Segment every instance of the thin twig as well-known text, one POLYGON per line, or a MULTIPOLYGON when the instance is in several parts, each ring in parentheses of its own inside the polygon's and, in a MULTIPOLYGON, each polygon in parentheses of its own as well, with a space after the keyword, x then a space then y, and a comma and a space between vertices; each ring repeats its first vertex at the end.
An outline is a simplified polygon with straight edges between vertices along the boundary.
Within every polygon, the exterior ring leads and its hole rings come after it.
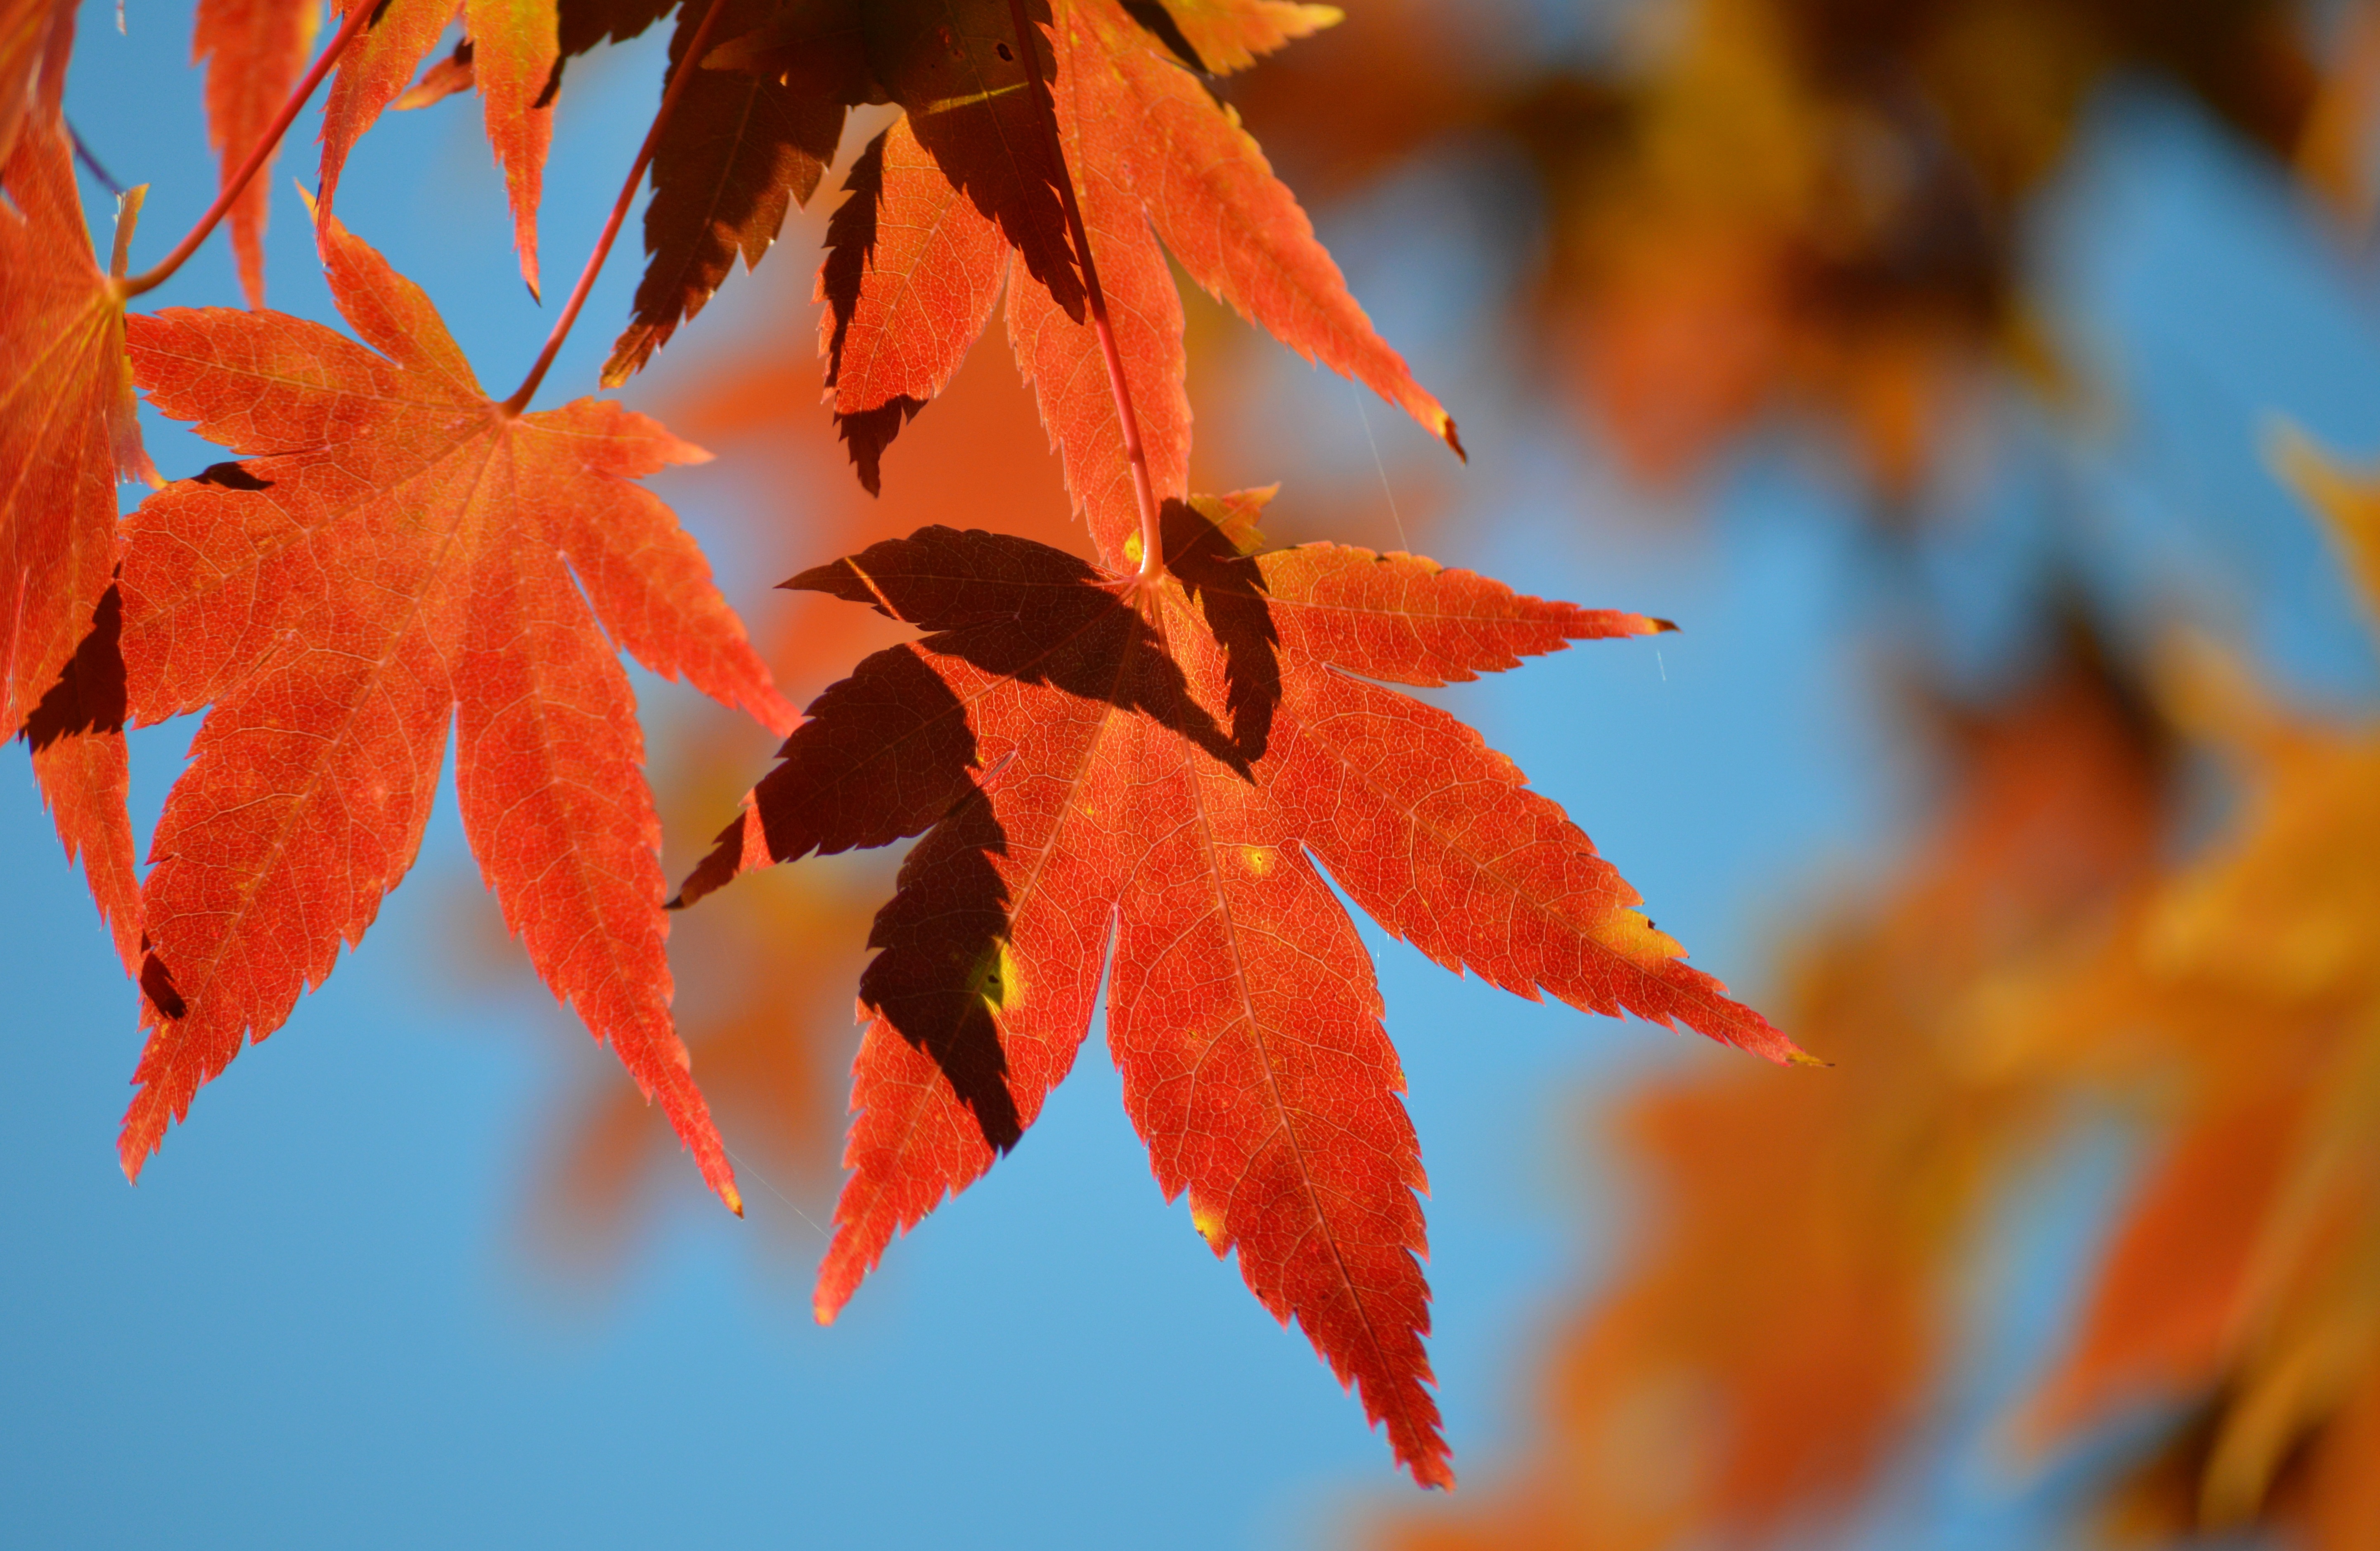
POLYGON ((120 282, 119 293, 127 299, 164 285, 197 250, 223 219, 272 154, 302 108, 352 41, 365 29, 377 7, 373 0, 352 0, 353 6, 341 29, 296 87, 237 173, 225 185, 216 200, 185 238, 166 258, 145 273, 120 282))
POLYGON ((670 77, 661 104, 592 252, 540 355, 520 386, 501 406, 507 414, 517 415, 524 409, 546 376, 584 307, 653 158, 661 134, 706 52, 712 30, 723 14, 725 0, 713 0, 670 77))
POLYGON ((1059 190, 1084 284, 1093 329, 1103 355, 1140 513, 1142 551, 1135 586, 1146 587, 1164 573, 1160 508, 1133 402, 1067 163, 1049 85, 1040 76, 1037 42, 1039 31, 1029 20, 1026 0, 1010 0, 1013 23, 1023 55, 1030 92, 1038 107, 1057 166, 1059 190))
POLYGON ((76 157, 103 188, 119 198, 125 194, 125 188, 98 160, 69 122, 67 128, 76 157))

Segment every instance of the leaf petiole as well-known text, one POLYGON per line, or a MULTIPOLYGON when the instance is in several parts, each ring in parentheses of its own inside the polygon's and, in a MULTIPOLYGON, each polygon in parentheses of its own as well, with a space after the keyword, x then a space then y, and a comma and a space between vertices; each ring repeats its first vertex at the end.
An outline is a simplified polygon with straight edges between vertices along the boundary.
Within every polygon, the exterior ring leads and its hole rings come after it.
POLYGON ((1141 521, 1139 566, 1133 583, 1135 589, 1145 588, 1165 573, 1159 506, 1137 418, 1066 159, 1050 89, 1038 71, 1038 30, 1029 19, 1026 0, 1009 0, 1013 24, 1023 54, 1026 78, 1056 161, 1059 191, 1085 287, 1092 326, 1103 355, 1126 457, 1133 478, 1141 521))
POLYGON ((707 51, 710 37, 724 10, 724 0, 712 0, 667 83, 662 102, 603 228, 542 350, 522 383, 500 406, 509 415, 517 415, 525 408, 543 381, 577 319, 604 264, 656 151, 661 134, 707 51))
POLYGON ((273 151, 302 108, 353 40, 368 26, 378 6, 370 0, 356 0, 340 30, 295 88, 236 174, 225 183, 218 196, 184 239, 163 261, 142 274, 115 282, 120 298, 128 300, 165 283, 199 248, 237 201, 273 151))

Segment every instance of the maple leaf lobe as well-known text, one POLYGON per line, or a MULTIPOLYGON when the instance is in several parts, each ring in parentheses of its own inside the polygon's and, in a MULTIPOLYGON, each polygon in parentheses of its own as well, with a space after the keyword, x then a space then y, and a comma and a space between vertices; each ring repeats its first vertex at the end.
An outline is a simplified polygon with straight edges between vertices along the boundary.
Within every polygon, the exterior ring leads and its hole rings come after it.
POLYGON ((1124 10, 1162 42, 1187 67, 1201 73, 1227 74, 1250 67, 1258 56, 1342 22, 1344 14, 1335 6, 1282 0, 1124 0, 1124 10))
POLYGON ((391 111, 413 111, 427 107, 450 96, 475 89, 474 46, 469 37, 463 37, 446 57, 428 67, 415 83, 391 103, 391 111))
POLYGON ((0 9, 0 168, 10 163, 26 124, 58 121, 67 68, 72 51, 78 0, 11 0, 0 9))
MULTIPOLYGON (((119 555, 116 487, 123 479, 157 479, 140 443, 125 346, 125 313, 118 289, 97 267, 76 184, 69 134, 37 77, 0 176, 7 195, 0 206, 0 626, 2 726, 34 742, 33 770, 69 859, 79 857, 95 901, 128 970, 138 960, 140 918, 135 843, 126 806, 128 769, 115 689, 113 587, 119 555)), ((138 200, 121 205, 119 246, 128 236, 138 200)))
POLYGON ((878 493, 881 454, 910 418, 946 386, 989 319, 1007 271, 1007 247, 995 224, 985 217, 946 179, 904 118, 871 140, 846 175, 844 199, 828 224, 826 258, 819 273, 816 298, 827 305, 820 318, 820 348, 836 420, 864 488, 878 493))
MULTIPOLYGON (((192 61, 207 65, 205 99, 210 143, 219 157, 221 182, 227 187, 305 69, 319 27, 320 8, 314 0, 199 0, 194 22, 192 61)), ((264 306, 263 240, 269 212, 272 166, 278 146, 249 181, 228 215, 242 289, 251 308, 264 306)))
POLYGON ((781 8, 761 0, 726 0, 721 30, 750 48, 764 21, 783 29, 782 55, 760 59, 750 71, 684 59, 706 15, 703 6, 686 6, 671 42, 672 69, 696 68, 655 145, 644 231, 648 265, 635 298, 633 320, 616 341, 601 380, 614 387, 638 371, 709 301, 740 256, 749 271, 772 246, 792 203, 808 204, 838 145, 847 108, 870 95, 851 0, 811 0, 781 8))

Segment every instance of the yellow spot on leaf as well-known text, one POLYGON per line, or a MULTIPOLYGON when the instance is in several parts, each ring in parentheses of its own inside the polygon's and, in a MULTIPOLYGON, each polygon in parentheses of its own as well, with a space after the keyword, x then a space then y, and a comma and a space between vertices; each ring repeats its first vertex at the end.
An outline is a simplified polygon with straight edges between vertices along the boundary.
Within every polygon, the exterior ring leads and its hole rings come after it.
POLYGON ((1025 988, 1020 966, 1010 944, 1002 939, 982 956, 970 977, 971 987, 995 1015, 1014 1006, 1021 1000, 1025 988))
POLYGON ((1684 950, 1675 939, 1658 930, 1652 921, 1637 910, 1617 910, 1607 916, 1597 936, 1611 949, 1641 963, 1682 957, 1684 950))

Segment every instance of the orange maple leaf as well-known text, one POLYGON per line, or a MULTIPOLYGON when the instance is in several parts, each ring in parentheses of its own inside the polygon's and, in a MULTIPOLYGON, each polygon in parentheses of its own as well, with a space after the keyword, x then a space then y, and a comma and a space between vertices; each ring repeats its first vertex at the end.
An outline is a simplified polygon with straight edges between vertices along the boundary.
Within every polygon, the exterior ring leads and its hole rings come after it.
POLYGON ((686 534, 636 479, 705 455, 644 418, 594 399, 517 418, 488 401, 428 298, 324 212, 319 233, 335 301, 374 352, 318 324, 271 313, 172 310, 133 322, 135 368, 154 406, 247 456, 152 496, 130 520, 124 572, 124 647, 133 713, 145 721, 211 708, 159 824, 142 898, 161 981, 121 1149, 130 1175, 248 1036, 268 1035, 366 928, 416 854, 456 713, 462 819, 483 874, 541 975, 662 1103, 712 1186, 734 1206, 733 1175, 670 1023, 658 839, 631 690, 602 631, 659 673, 681 677, 781 731, 794 721, 686 534))
MULTIPOLYGON (((1158 496, 1185 495, 1190 413, 1184 389, 1183 315, 1167 253, 1209 291, 1303 354, 1370 385, 1461 452, 1452 419, 1375 333, 1300 209, 1232 113, 1200 86, 1191 68, 1231 68, 1337 19, 1330 8, 1269 0, 1035 0, 1033 59, 1054 96, 1058 145, 1041 125, 1008 0, 721 0, 681 9, 670 68, 695 71, 653 139, 645 274, 602 381, 622 383, 707 303, 740 255, 749 269, 773 246, 790 207, 811 198, 834 153, 848 107, 890 99, 906 111, 856 176, 821 282, 839 319, 889 310, 887 328, 931 314, 933 330, 902 344, 903 363, 845 372, 835 337, 835 411, 872 491, 883 445, 946 381, 1006 288, 1011 339, 1101 552, 1111 560, 1138 517, 1134 482, 1060 197, 1071 167, 1121 348, 1125 390, 1138 408, 1158 496), (705 30, 719 42, 696 61, 686 53, 705 30)), ((490 138, 506 169, 524 261, 534 285, 534 207, 559 62, 604 36, 629 36, 666 8, 634 0, 555 16, 550 0, 510 8, 465 1, 470 74, 486 96, 490 138), (504 87, 490 76, 494 53, 512 59, 504 87)), ((386 10, 344 55, 325 111, 322 199, 328 208, 350 149, 385 106, 461 89, 463 68, 443 67, 407 96, 405 84, 444 29, 450 0, 388 0, 386 10)), ((861 322, 863 350, 878 325, 861 322)))
POLYGON ((868 603, 931 635, 875 655, 823 696, 683 892, 689 903, 745 870, 925 832, 874 932, 846 1184, 816 1301, 832 1319, 892 1240, 1016 1143, 1075 1055, 1111 952, 1110 1037, 1132 1114, 1169 1197, 1188 1192, 1194 1222, 1220 1255, 1236 1247, 1248 1284, 1280 1318, 1296 1317, 1422 1483, 1451 1484, 1423 1351, 1421 1168, 1368 958, 1316 863, 1380 922, 1438 961, 1521 993, 1689 1026, 1779 1060, 1800 1053, 1756 1012, 1734 1003, 1633 909, 1637 896, 1556 807, 1451 716, 1374 685, 1463 682, 1581 638, 1649 634, 1659 622, 1522 597, 1493 582, 1412 557, 1322 545, 1244 557, 1213 523, 1240 527, 1247 501, 1172 508, 1167 577, 1141 613, 1081 560, 1016 538, 931 527, 800 576, 788 585, 868 603))
MULTIPOLYGON (((778 869, 712 900, 673 932, 672 953, 682 991, 673 1012, 721 1124, 743 1158, 796 1196, 827 1178, 854 1042, 849 991, 865 963, 865 915, 892 881, 889 864, 856 878, 812 868, 778 869)), ((851 552, 963 507, 1000 529, 1062 545, 1071 528, 1062 483, 1037 434, 1031 391, 988 356, 960 374, 915 436, 911 472, 876 500, 841 476, 841 456, 814 435, 820 366, 806 353, 782 349, 783 329, 808 327, 807 316, 734 331, 755 345, 707 362, 667 411, 670 422, 747 469, 767 503, 754 511, 748 542, 768 548, 795 535, 815 550, 851 552)), ((648 1176, 666 1163, 667 1132, 629 1095, 610 1085, 568 1101, 528 1186, 542 1239, 568 1263, 601 1262, 628 1241, 649 1202, 648 1176)), ((795 595, 766 631, 764 652, 788 693, 816 694, 859 657, 905 634, 893 622, 811 595, 795 595)), ((707 824, 748 784, 754 748, 720 712, 654 780, 667 832, 707 824)))

